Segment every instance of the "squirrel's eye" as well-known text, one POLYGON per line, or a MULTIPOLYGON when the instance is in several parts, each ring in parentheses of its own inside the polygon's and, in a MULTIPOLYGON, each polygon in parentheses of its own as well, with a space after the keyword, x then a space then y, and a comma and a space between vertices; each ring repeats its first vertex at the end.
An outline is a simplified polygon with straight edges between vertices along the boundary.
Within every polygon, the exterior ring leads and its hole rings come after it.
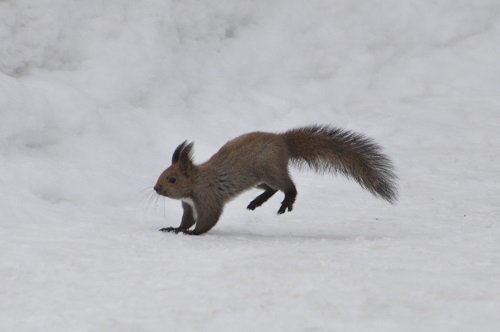
POLYGON ((174 183, 176 182, 176 178, 174 177, 169 177, 168 180, 168 182, 173 184, 174 183))

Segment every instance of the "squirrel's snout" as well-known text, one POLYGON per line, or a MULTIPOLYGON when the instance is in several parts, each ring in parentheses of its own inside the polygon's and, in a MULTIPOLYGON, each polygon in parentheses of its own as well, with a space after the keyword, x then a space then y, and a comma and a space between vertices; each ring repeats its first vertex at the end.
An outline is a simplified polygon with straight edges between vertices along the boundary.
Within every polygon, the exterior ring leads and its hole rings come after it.
POLYGON ((154 190, 159 194, 161 194, 162 188, 162 186, 158 184, 157 183, 154 187, 154 190))

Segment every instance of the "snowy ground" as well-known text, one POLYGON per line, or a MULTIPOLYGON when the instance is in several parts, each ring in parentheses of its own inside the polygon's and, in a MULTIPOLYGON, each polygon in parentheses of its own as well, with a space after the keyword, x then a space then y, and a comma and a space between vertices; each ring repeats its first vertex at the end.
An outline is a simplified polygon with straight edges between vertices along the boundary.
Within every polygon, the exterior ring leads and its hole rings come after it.
POLYGON ((0 331, 496 331, 500 326, 500 4, 499 0, 369 0, 255 1, 3 0, 0 8, 0 331), (229 204, 217 226, 208 234, 198 237, 159 233, 158 228, 178 225, 181 213, 180 203, 150 196, 158 174, 168 165, 173 148, 185 139, 195 140, 195 160, 204 161, 228 139, 252 130, 280 131, 312 123, 333 124, 364 133, 378 141, 395 162, 400 179, 400 201, 395 207, 376 199, 346 179, 293 171, 299 194, 293 213, 277 216, 279 194, 253 213, 244 209, 257 192, 248 192, 229 204))

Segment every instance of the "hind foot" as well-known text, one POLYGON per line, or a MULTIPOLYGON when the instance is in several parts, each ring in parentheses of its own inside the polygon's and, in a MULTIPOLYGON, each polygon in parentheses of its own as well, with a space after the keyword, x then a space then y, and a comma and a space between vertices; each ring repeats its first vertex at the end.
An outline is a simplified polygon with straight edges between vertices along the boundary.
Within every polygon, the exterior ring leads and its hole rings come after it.
POLYGON ((284 213, 288 210, 288 212, 291 212, 293 209, 293 203, 291 202, 284 202, 286 201, 282 202, 281 206, 277 213, 279 214, 283 214, 284 213))
POLYGON ((273 189, 266 185, 261 186, 267 189, 261 194, 251 201, 247 207, 247 209, 252 210, 260 206, 276 193, 276 190, 273 189))
POLYGON ((297 192, 294 185, 291 189, 285 192, 285 196, 283 201, 282 201, 280 209, 278 210, 278 214, 282 214, 288 210, 289 212, 293 210, 293 205, 295 201, 297 194, 297 192))
POLYGON ((261 205, 263 203, 259 204, 254 200, 252 201, 251 201, 247 207, 248 210, 253 210, 261 205))

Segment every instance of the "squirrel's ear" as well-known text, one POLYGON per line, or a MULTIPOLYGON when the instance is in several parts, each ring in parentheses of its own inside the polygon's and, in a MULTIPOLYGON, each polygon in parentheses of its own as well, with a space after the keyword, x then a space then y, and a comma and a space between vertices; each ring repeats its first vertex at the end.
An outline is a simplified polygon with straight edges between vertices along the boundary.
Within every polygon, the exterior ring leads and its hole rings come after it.
POLYGON ((182 150, 183 150, 187 143, 187 141, 184 141, 176 148, 172 156, 172 164, 173 164, 179 161, 180 154, 182 150))
POLYGON ((182 172, 185 176, 188 176, 191 171, 193 167, 193 159, 192 161, 193 147, 194 143, 193 142, 189 143, 188 145, 186 141, 185 141, 182 148, 179 153, 178 159, 179 163, 179 167, 182 172))

